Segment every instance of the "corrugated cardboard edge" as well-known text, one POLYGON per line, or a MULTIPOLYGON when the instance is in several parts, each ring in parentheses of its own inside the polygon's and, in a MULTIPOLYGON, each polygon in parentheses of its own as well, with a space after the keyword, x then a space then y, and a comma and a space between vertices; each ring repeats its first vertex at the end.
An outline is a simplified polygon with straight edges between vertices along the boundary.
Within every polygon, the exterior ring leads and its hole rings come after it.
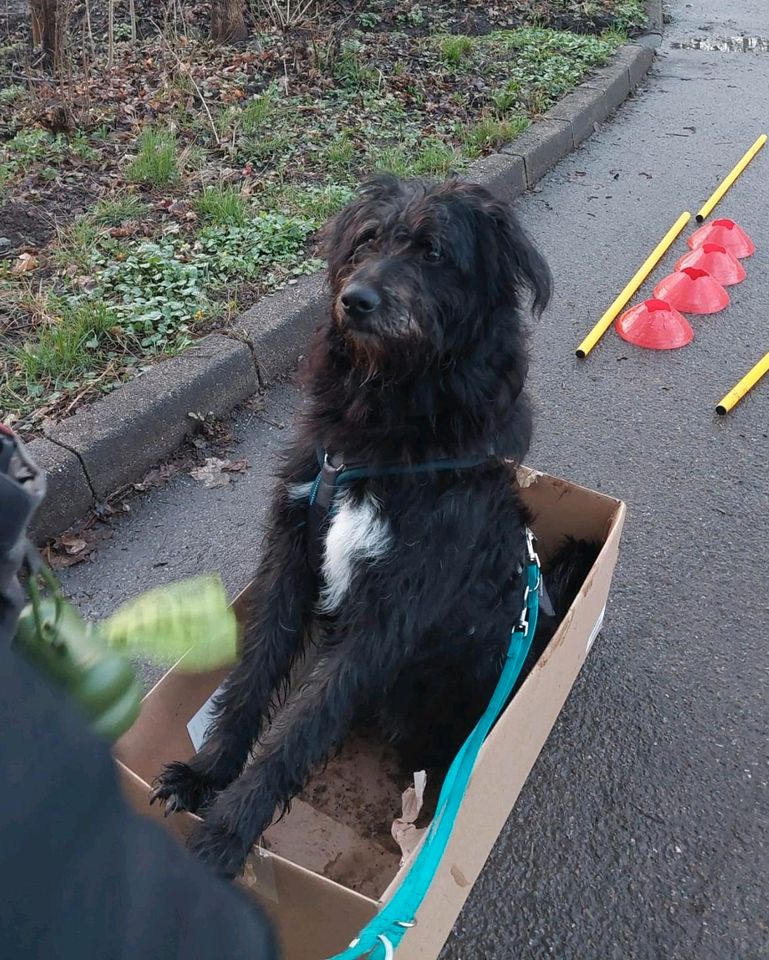
MULTIPOLYGON (((514 805, 558 716, 590 648, 585 642, 603 614, 616 564, 626 510, 624 503, 618 502, 616 511, 610 522, 606 541, 592 572, 542 657, 498 722, 483 747, 440 868, 417 915, 417 925, 408 930, 398 950, 398 960, 422 960, 438 956, 514 805), (516 763, 494 762, 508 756, 515 749, 516 763)), ((396 890, 402 877, 402 870, 382 897, 383 903, 396 890)))
MULTIPOLYGON (((374 900, 269 851, 258 851, 250 857, 243 877, 235 883, 254 897, 274 923, 283 955, 296 960, 320 960, 344 949, 350 939, 348 931, 361 929, 376 913, 380 905, 374 900), (281 909, 281 899, 302 905, 302 918, 288 917, 281 909)), ((185 841, 198 818, 186 813, 165 819, 160 808, 148 804, 149 785, 116 758, 118 774, 123 794, 133 809, 154 820, 176 835, 181 842, 185 841)))
MULTIPOLYGON (((418 914, 418 926, 409 931, 398 952, 399 960, 425 960, 437 957, 536 760, 583 663, 606 602, 616 562, 626 507, 621 501, 588 488, 529 470, 524 476, 536 478, 523 495, 536 506, 538 498, 561 504, 570 493, 591 499, 604 516, 604 544, 590 574, 551 643, 484 745, 453 835, 433 885, 418 914), (510 763, 511 744, 515 744, 516 764, 510 763), (547 481, 538 491, 540 479, 547 481)), ((286 955, 293 960, 321 960, 346 946, 346 942, 371 918, 402 881, 403 869, 395 876, 378 902, 270 852, 260 856, 255 866, 256 881, 250 890, 275 921, 286 955), (290 902, 299 915, 281 910, 281 900, 290 902)), ((160 811, 147 807, 148 784, 117 761, 131 805, 161 820, 160 811)), ((183 814, 165 822, 183 838, 195 819, 183 814)), ((200 704, 222 677, 213 674, 200 685, 200 704)), ((161 722, 163 712, 174 711, 173 701, 154 713, 145 735, 152 736, 152 723, 161 722)), ((578 525, 585 522, 583 502, 571 517, 578 525)), ((185 701, 185 717, 200 705, 185 701)), ((235 603, 243 603, 244 590, 235 603)))

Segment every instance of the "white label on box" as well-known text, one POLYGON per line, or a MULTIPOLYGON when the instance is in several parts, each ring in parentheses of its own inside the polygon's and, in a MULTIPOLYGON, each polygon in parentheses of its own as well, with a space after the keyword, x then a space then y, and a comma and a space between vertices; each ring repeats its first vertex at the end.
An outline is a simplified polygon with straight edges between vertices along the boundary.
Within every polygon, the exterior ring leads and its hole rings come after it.
POLYGON ((187 725, 188 734, 192 743, 194 750, 199 751, 205 739, 211 720, 213 708, 213 698, 221 691, 222 687, 220 686, 211 695, 207 700, 190 720, 187 725))
POLYGON ((592 646, 602 627, 604 620, 606 605, 604 605, 594 626, 588 638, 586 648, 586 654, 589 653, 592 646))

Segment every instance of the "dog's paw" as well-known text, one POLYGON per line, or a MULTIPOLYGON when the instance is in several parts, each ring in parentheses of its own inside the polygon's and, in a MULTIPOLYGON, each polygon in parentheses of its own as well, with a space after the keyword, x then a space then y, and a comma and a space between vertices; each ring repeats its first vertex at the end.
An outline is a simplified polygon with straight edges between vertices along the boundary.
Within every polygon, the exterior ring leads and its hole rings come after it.
POLYGON ((194 813, 208 805, 214 798, 216 791, 210 780, 198 773, 187 764, 180 762, 174 762, 167 765, 153 783, 153 788, 149 797, 150 805, 158 801, 164 805, 166 816, 172 813, 186 811, 194 813))
POLYGON ((191 852, 219 876, 225 879, 234 879, 242 873, 252 844, 246 842, 239 836, 228 831, 224 824, 215 820, 206 820, 191 835, 188 845, 191 852))

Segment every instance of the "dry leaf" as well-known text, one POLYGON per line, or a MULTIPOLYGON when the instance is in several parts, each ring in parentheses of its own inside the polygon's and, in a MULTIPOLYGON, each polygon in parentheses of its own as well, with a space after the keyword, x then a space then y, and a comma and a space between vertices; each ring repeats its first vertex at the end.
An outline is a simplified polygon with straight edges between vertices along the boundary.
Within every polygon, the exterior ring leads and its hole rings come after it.
POLYGON ((75 535, 70 535, 64 534, 58 541, 59 545, 63 547, 66 553, 70 555, 75 555, 85 550, 88 545, 85 540, 75 535))
POLYGON ((222 469, 230 473, 241 473, 250 467, 249 461, 245 458, 236 461, 230 462, 225 461, 222 466, 222 469))
POLYGON ((29 253, 21 253, 18 258, 12 269, 12 274, 20 274, 31 271, 37 268, 38 264, 37 258, 33 255, 29 253))
POLYGON ((64 534, 53 543, 52 548, 47 549, 47 563, 54 568, 67 568, 86 561, 90 558, 95 549, 82 535, 74 534, 64 534))
POLYGON ((90 559, 91 553, 85 551, 79 554, 71 556, 64 554, 55 552, 49 549, 46 553, 46 563, 53 569, 65 569, 86 561, 90 559))
POLYGON ((204 487, 209 488, 215 488, 223 486, 229 483, 231 478, 226 469, 230 464, 230 462, 216 457, 210 457, 205 459, 205 464, 192 470, 189 474, 196 480, 203 483, 204 487))
POLYGON ((157 467, 152 469, 145 474, 141 481, 133 484, 134 489, 141 492, 164 485, 167 481, 180 471, 181 467, 178 463, 164 463, 157 467))

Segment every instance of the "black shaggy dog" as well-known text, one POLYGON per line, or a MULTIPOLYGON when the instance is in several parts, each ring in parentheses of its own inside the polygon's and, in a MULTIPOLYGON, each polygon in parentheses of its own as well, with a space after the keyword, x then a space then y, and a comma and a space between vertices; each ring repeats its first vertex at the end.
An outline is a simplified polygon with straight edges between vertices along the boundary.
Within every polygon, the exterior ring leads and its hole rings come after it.
MULTIPOLYGON (((215 717, 204 746, 189 763, 170 763, 159 776, 153 794, 169 811, 200 810, 205 818, 191 841, 193 849, 224 877, 238 875, 254 842, 362 715, 374 717, 381 731, 397 744, 408 744, 410 770, 446 763, 489 701, 523 602, 526 517, 513 486, 514 468, 530 447, 531 416, 523 390, 528 361, 521 313, 530 292, 535 310, 542 310, 552 290, 549 269, 515 221, 511 209, 484 189, 455 179, 436 185, 377 178, 331 224, 325 237, 332 299, 331 317, 316 340, 309 370, 310 408, 301 437, 290 449, 279 480, 265 551, 251 595, 242 656, 216 701, 215 717), (327 454, 330 467, 355 464, 365 474, 332 494, 313 483, 319 471, 318 450, 327 454), (322 500, 332 500, 324 517, 322 500)), ((590 560, 568 550, 557 576, 556 615, 570 601, 590 560)), ((556 621, 543 615, 537 646, 545 644, 556 621)))

